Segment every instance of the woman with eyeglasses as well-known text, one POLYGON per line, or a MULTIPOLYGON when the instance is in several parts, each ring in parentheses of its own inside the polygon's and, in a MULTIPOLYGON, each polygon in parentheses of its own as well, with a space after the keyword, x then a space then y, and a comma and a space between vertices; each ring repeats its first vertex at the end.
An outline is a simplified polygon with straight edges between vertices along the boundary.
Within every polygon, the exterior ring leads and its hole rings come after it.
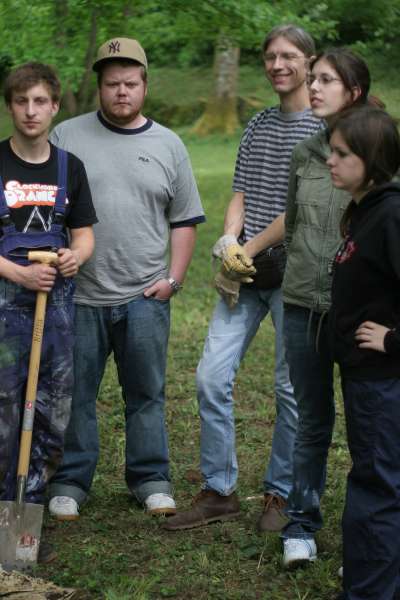
POLYGON ((315 560, 317 555, 315 534, 322 526, 320 501, 325 485, 327 457, 335 419, 333 375, 334 365, 330 350, 326 317, 331 304, 332 263, 341 241, 339 222, 350 200, 349 192, 333 188, 326 160, 330 154, 329 141, 329 125, 344 109, 365 105, 368 101, 370 74, 365 62, 346 48, 326 50, 311 60, 308 84, 313 114, 325 120, 328 128, 295 146, 292 158, 285 223, 286 227, 287 263, 283 284, 285 346, 290 375, 298 407, 299 419, 294 451, 293 486, 288 500, 287 513, 289 520, 282 533, 283 543, 283 564, 288 567, 315 560))
POLYGON ((340 364, 348 442, 353 464, 347 481, 346 500, 342 523, 343 535, 343 593, 337 600, 394 600, 400 598, 400 285, 400 185, 390 182, 400 166, 400 137, 396 124, 388 114, 376 108, 366 107, 343 113, 331 127, 331 155, 327 162, 335 188, 348 192, 353 197, 342 218, 342 232, 345 239, 335 258, 330 319, 335 360, 340 364))

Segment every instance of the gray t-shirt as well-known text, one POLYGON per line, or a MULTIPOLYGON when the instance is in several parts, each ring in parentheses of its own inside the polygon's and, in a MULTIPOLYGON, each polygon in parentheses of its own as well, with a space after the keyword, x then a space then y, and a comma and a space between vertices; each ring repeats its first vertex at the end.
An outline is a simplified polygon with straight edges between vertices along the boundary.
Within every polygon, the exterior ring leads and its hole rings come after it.
POLYGON ((75 298, 77 303, 97 306, 122 304, 139 295, 157 280, 165 276, 168 271, 168 247, 170 228, 191 225, 204 221, 204 215, 186 148, 178 136, 168 129, 149 119, 143 127, 136 129, 124 129, 113 126, 104 120, 100 113, 93 112, 66 121, 56 126, 51 135, 51 141, 58 146, 74 153, 83 161, 86 169, 96 211, 99 221, 95 228, 96 247, 92 258, 81 268, 76 280, 77 286, 75 298))

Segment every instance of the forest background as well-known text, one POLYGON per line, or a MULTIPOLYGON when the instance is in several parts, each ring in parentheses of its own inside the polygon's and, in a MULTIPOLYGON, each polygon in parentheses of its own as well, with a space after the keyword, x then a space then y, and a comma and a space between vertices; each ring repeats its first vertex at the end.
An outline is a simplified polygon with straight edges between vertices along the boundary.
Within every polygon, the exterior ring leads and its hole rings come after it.
POLYGON ((0 52, 0 79, 9 67, 35 58, 56 65, 64 88, 62 118, 92 110, 96 100, 95 80, 92 76, 91 66, 98 46, 102 41, 118 35, 138 38, 146 50, 150 67, 150 92, 146 108, 153 117, 170 126, 194 125, 194 131, 200 135, 217 131, 231 134, 255 112, 265 105, 265 86, 260 71, 260 45, 267 31, 276 24, 290 21, 305 27, 314 37, 319 48, 329 45, 350 45, 358 51, 389 81, 391 69, 398 71, 400 48, 398 41, 400 21, 400 0, 328 0, 314 3, 295 0, 136 0, 2 0, 0 8, 1 47, 0 52), (253 69, 257 71, 258 82, 254 82, 253 69), (190 85, 186 85, 188 72, 190 85))
MULTIPOLYGON (((173 301, 167 384, 167 407, 172 473, 178 505, 185 508, 200 487, 199 460, 199 423, 195 386, 195 372, 215 301, 210 249, 221 233, 224 211, 230 197, 235 156, 242 129, 252 114, 277 101, 265 80, 259 47, 267 31, 276 24, 292 21, 306 28, 315 38, 318 48, 347 44, 366 58, 373 76, 372 92, 380 97, 394 116, 400 117, 400 0, 331 0, 313 3, 294 0, 69 0, 2 0, 0 6, 0 85, 10 67, 32 59, 54 64, 60 75, 64 91, 59 120, 96 108, 96 86, 91 67, 98 45, 114 36, 136 37, 144 45, 149 61, 149 90, 144 113, 179 132, 189 150, 207 216, 207 224, 198 227, 198 245, 183 291, 173 301)), ((160 530, 160 520, 148 518, 128 495, 123 479, 124 461, 124 409, 115 369, 111 360, 99 394, 98 411, 102 450, 91 496, 78 522, 60 525, 46 519, 46 533, 60 554, 55 564, 37 568, 37 574, 63 586, 78 588, 81 600, 158 600, 164 598, 238 600, 331 600, 341 585, 336 572, 341 563, 340 519, 349 464, 338 379, 337 384, 337 422, 330 454, 327 487, 323 502, 325 525, 318 538, 319 559, 311 568, 287 573, 281 567, 281 544, 278 535, 260 536, 254 528, 262 505, 262 477, 269 451, 275 414, 273 380, 273 328, 266 318, 241 367, 235 387, 237 446, 240 470, 239 490, 243 511, 239 521, 173 534, 160 530)), ((10 122, 0 101, 0 136, 10 134, 10 122)))

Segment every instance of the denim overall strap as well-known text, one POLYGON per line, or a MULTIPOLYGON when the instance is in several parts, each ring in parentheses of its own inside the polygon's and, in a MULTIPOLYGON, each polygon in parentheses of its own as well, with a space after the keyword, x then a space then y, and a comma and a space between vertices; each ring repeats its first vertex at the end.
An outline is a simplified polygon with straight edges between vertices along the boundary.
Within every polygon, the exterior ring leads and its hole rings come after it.
POLYGON ((57 148, 57 192, 54 210, 56 214, 60 214, 65 215, 66 203, 67 172, 68 158, 67 152, 61 148, 57 148))
POLYGON ((3 235, 11 232, 15 232, 16 230, 15 226, 10 216, 10 212, 7 203, 5 195, 4 187, 2 179, 0 175, 0 219, 3 232, 3 235))
POLYGON ((0 217, 4 216, 10 213, 6 202, 3 183, 1 176, 0 177, 0 217))

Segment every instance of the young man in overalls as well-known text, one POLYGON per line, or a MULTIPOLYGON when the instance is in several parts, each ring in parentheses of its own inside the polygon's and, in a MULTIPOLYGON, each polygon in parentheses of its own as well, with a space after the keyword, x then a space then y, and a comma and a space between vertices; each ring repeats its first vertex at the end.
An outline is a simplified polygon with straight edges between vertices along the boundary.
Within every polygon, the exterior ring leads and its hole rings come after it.
MULTIPOLYGON (((73 379, 72 361, 73 343, 73 277, 92 253, 94 246, 92 225, 97 221, 83 163, 73 155, 58 149, 48 142, 49 127, 59 108, 60 84, 53 68, 39 63, 27 63, 11 72, 5 83, 4 92, 5 102, 13 122, 12 136, 0 143, 0 463, 0 500, 15 500, 16 478, 21 422, 32 335, 36 292, 41 291, 49 293, 43 340, 29 472, 25 501, 43 504, 46 485, 62 458, 64 434, 69 418, 73 379), (40 248, 58 252, 58 266, 28 262, 27 250, 40 248)), ((38 558, 47 558, 42 550, 38 558)))

